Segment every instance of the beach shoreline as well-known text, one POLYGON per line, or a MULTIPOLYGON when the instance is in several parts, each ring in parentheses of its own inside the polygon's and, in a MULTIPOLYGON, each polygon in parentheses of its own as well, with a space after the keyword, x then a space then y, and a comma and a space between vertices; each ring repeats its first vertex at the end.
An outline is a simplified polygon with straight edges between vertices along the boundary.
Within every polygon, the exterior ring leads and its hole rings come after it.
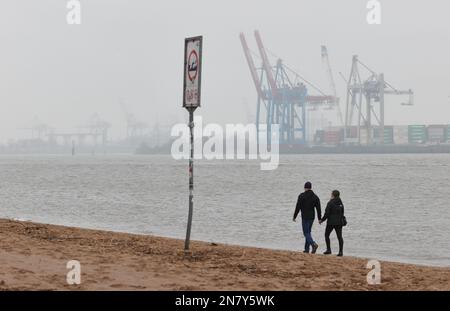
POLYGON ((450 290, 450 268, 432 267, 381 261, 381 285, 371 285, 367 284, 367 274, 371 271, 367 267, 368 259, 350 257, 338 258, 334 256, 310 255, 297 252, 266 249, 193 241, 191 245, 191 253, 186 255, 183 250, 184 241, 178 239, 85 229, 0 219, 0 290, 196 290, 337 290, 450 290), (68 285, 66 281, 67 261, 78 260, 81 266, 81 285, 68 285))

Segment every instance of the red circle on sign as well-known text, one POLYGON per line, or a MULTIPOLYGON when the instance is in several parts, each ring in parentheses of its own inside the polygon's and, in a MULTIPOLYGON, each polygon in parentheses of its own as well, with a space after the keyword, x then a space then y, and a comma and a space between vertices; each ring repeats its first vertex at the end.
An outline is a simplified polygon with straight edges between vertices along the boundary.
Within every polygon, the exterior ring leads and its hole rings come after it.
POLYGON ((187 69, 188 73, 188 77, 191 82, 192 82, 197 78, 198 74, 198 66, 199 66, 198 62, 199 60, 197 52, 194 50, 192 50, 188 58, 188 65, 187 63, 188 68, 187 69))

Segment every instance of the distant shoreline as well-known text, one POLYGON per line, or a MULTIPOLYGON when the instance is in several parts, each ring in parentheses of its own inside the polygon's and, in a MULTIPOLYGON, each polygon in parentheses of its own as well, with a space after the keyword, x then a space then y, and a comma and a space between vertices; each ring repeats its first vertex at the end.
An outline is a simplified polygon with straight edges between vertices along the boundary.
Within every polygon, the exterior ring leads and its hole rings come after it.
MULTIPOLYGON (((315 155, 351 155, 394 154, 418 154, 422 155, 427 154, 450 154, 450 144, 443 144, 439 145, 387 145, 383 146, 379 145, 369 146, 307 146, 296 145, 292 146, 286 145, 279 145, 281 155, 304 155, 308 154, 315 155)), ((126 151, 120 151, 108 150, 94 153, 88 150, 78 150, 75 157, 81 155, 99 156, 108 155, 146 155, 171 156, 171 146, 164 146, 152 148, 141 146, 133 150, 126 151)), ((68 148, 67 150, 61 151, 44 151, 0 152, 0 156, 30 156, 34 155, 45 156, 73 156, 68 148)))
POLYGON ((368 260, 350 257, 338 258, 334 256, 328 257, 321 255, 306 255, 296 252, 244 247, 202 242, 192 242, 192 255, 186 256, 183 251, 183 241, 175 239, 40 224, 0 219, 0 290, 446 290, 450 290, 450 268, 440 268, 388 262, 382 262, 382 285, 367 285, 366 276, 369 271, 366 267, 368 260), (66 282, 66 265, 69 260, 77 260, 81 263, 82 285, 69 286, 66 282))
MULTIPOLYGON (((360 145, 341 145, 333 146, 315 145, 311 146, 305 145, 293 145, 281 144, 279 147, 280 154, 285 155, 292 154, 296 155, 309 154, 450 154, 450 144, 442 144, 422 145, 418 144, 396 145, 374 145, 370 146, 360 145)), ((139 155, 148 155, 152 154, 159 155, 170 155, 171 149, 171 144, 163 146, 152 148, 141 146, 137 148, 135 153, 139 155)))

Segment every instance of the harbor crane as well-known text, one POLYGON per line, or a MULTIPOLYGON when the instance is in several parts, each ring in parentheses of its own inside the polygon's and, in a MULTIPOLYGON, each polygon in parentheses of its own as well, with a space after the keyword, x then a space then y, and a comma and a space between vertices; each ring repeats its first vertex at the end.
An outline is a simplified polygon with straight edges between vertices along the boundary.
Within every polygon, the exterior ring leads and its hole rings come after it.
POLYGON ((125 104, 122 100, 123 99, 119 99, 119 102, 123 113, 125 117, 126 125, 126 135, 127 139, 133 139, 135 138, 144 136, 148 129, 148 125, 146 123, 139 120, 136 117, 133 113, 129 112, 125 104))
POLYGON ((407 90, 398 90, 386 81, 383 73, 378 74, 360 61, 357 55, 353 55, 352 64, 350 75, 347 84, 346 114, 345 119, 345 141, 350 142, 347 138, 349 132, 349 128, 356 125, 357 127, 357 139, 359 144, 362 144, 361 134, 363 130, 366 135, 366 144, 370 145, 374 144, 374 127, 377 126, 381 134, 379 144, 384 144, 385 122, 385 95, 407 95, 409 100, 401 105, 412 106, 414 103, 414 93, 411 89, 407 90), (361 65, 369 74, 369 78, 362 80, 359 68, 361 65))
POLYGON ((108 139, 108 130, 110 129, 111 125, 111 124, 104 120, 98 115, 100 114, 94 113, 90 118, 88 122, 89 133, 91 134, 94 139, 95 144, 97 144, 97 137, 101 137, 102 143, 104 145, 107 143, 108 139))
POLYGON ((66 146, 70 145, 70 142, 77 139, 79 145, 84 145, 87 138, 91 139, 95 145, 97 145, 99 138, 104 147, 108 140, 108 132, 111 126, 111 124, 101 119, 99 115, 96 113, 89 118, 89 120, 82 125, 75 128, 64 129, 51 127, 43 123, 36 117, 34 117, 31 128, 24 128, 31 131, 31 139, 38 139, 56 145, 59 139, 63 141, 66 146))
POLYGON ((276 124, 280 125, 280 143, 290 145, 305 144, 307 140, 307 107, 312 108, 325 105, 329 105, 336 102, 336 97, 332 95, 327 95, 307 80, 284 64, 284 62, 279 58, 275 66, 272 66, 269 60, 267 51, 263 43, 260 33, 256 30, 254 34, 262 64, 260 68, 256 67, 252 54, 244 34, 240 33, 240 39, 255 87, 258 94, 256 116, 256 124, 259 133, 260 124, 265 121, 267 125, 267 142, 270 146, 272 126, 276 124), (307 85, 319 93, 318 95, 310 95, 308 90, 307 85))
POLYGON ((326 46, 322 46, 321 49, 322 60, 324 65, 326 69, 332 95, 335 99, 336 100, 331 103, 331 106, 329 107, 330 111, 332 109, 337 109, 338 119, 342 127, 344 123, 342 112, 340 106, 340 100, 338 96, 337 95, 337 90, 332 70, 329 58, 328 50, 326 46))
POLYGON ((34 116, 34 117, 30 123, 31 123, 30 127, 22 128, 22 130, 29 130, 31 133, 31 139, 36 139, 43 140, 48 134, 48 133, 52 131, 52 128, 48 125, 44 123, 36 116, 34 116))

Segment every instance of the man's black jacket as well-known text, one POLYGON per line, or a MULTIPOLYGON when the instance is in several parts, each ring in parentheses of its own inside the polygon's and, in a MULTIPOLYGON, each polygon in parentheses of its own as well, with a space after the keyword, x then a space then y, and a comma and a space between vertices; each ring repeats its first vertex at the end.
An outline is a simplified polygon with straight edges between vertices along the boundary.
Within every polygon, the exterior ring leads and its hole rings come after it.
POLYGON ((322 216, 321 211, 321 206, 319 197, 311 190, 309 190, 299 195, 294 215, 295 220, 301 210, 301 215, 303 220, 314 220, 315 216, 315 210, 317 210, 318 218, 320 220, 322 216))

